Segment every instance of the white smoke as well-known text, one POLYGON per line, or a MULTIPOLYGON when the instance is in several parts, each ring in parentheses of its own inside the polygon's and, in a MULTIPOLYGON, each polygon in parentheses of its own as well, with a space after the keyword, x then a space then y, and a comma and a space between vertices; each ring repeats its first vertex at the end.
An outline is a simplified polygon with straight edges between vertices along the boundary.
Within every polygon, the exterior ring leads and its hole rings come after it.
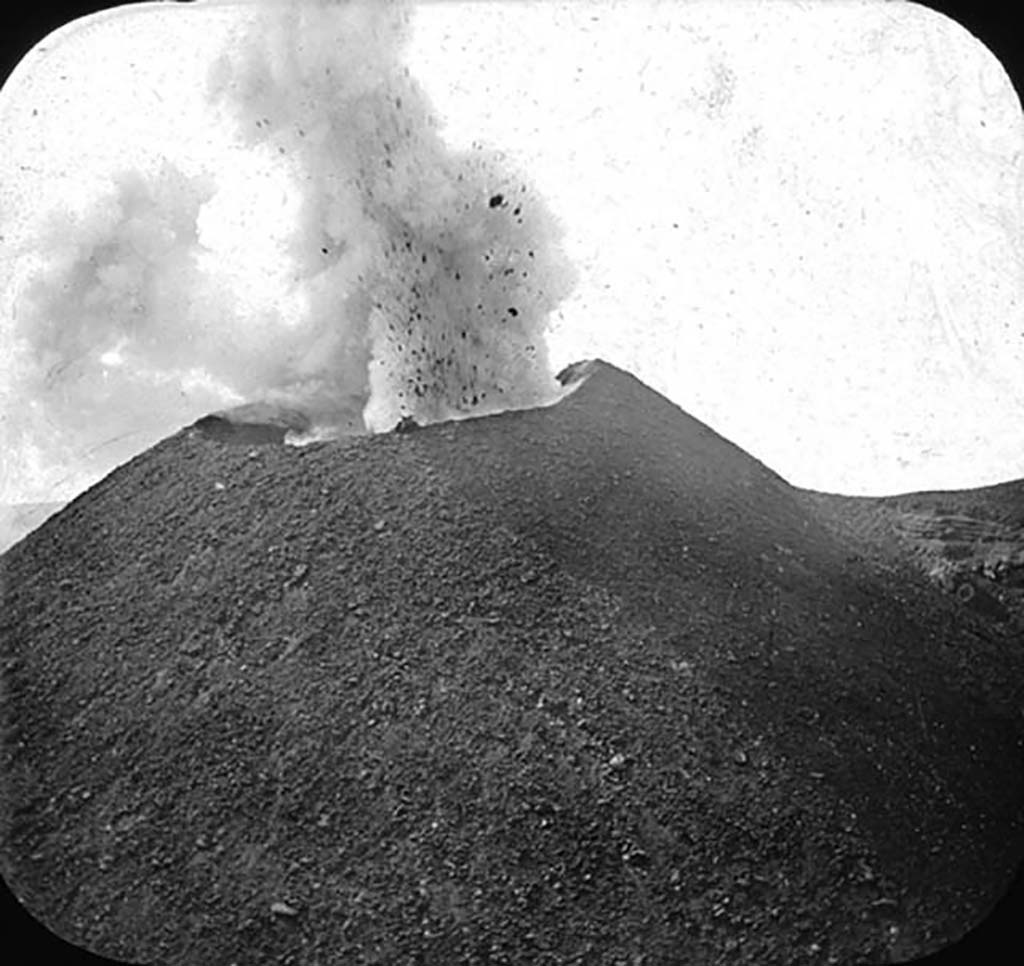
MULTIPOLYGON (((205 81, 207 107, 234 136, 237 164, 196 174, 169 160, 151 170, 116 171, 88 200, 41 210, 19 261, 12 327, 6 340, 14 357, 7 403, 23 410, 5 429, 6 445, 30 454, 44 444, 50 462, 72 452, 100 421, 118 454, 135 451, 176 427, 167 423, 187 408, 195 415, 227 403, 268 399, 302 407, 321 431, 389 431, 404 414, 428 422, 551 403, 560 389, 549 368, 543 333, 552 310, 572 291, 576 275, 560 247, 561 229, 527 179, 491 148, 456 153, 446 146, 425 94, 403 62, 411 9, 405 2, 262 2, 251 3, 251 15, 215 61, 205 81)), ((100 447, 85 461, 95 471, 110 469, 111 450, 100 447)))

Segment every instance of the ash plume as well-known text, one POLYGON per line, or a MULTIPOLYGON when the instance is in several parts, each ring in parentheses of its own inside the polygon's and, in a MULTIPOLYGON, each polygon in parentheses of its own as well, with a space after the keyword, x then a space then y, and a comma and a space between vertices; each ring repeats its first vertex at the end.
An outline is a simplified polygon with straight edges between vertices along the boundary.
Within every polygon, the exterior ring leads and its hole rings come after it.
MULTIPOLYGON (((239 167, 195 173, 169 155, 160 166, 116 171, 88 202, 41 211, 31 250, 21 259, 11 344, 16 361, 10 398, 19 400, 23 416, 5 432, 28 452, 45 437, 50 458, 68 454, 102 421, 107 435, 138 451, 140 434, 150 442, 211 408, 230 403, 273 400, 304 409, 319 434, 390 430, 404 416, 425 423, 551 403, 561 390, 549 367, 544 337, 548 317, 575 285, 575 272, 560 247, 561 228, 525 176, 489 147, 459 152, 447 148, 427 97, 403 60, 413 12, 409 3, 254 2, 204 79, 207 106, 235 143, 239 167)), ((110 453, 99 446, 89 466, 109 470, 110 453)))

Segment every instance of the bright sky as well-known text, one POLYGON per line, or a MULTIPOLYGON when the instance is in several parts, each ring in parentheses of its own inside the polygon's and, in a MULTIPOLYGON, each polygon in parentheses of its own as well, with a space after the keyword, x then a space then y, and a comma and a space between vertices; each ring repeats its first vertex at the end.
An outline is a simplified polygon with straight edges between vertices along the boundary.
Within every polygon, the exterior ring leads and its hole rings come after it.
MULTIPOLYGON (((577 289, 552 320, 551 348, 555 366, 596 354, 630 371, 800 486, 865 494, 974 486, 1024 476, 1024 194, 1024 118, 1009 81, 993 56, 956 24, 920 6, 875 2, 810 3, 578 2, 428 3, 418 10, 409 62, 444 122, 443 135, 454 147, 479 142, 505 150, 529 175, 566 226, 566 246, 582 273, 577 289)), ((18 237, 20 214, 57 190, 88 195, 88 172, 171 153, 181 165, 234 164, 241 185, 277 177, 232 151, 201 109, 199 78, 235 16, 234 6, 152 5, 122 9, 43 42, 0 94, 0 221, 7 240, 18 237)), ((42 498, 32 479, 54 480, 43 450, 8 472, 6 500, 42 498)), ((0 351, 5 320, 14 310, 9 265, 0 254, 0 351)), ((253 266, 259 264, 252 219, 245 231, 253 266)))

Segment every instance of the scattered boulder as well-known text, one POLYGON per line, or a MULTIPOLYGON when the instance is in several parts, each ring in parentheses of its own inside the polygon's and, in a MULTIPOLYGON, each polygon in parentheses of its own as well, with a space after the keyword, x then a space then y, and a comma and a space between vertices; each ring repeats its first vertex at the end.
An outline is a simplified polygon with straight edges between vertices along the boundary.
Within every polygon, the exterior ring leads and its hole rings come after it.
POLYGON ((292 918, 296 917, 299 911, 295 908, 287 903, 279 901, 276 901, 271 904, 270 910, 272 915, 281 917, 292 918))

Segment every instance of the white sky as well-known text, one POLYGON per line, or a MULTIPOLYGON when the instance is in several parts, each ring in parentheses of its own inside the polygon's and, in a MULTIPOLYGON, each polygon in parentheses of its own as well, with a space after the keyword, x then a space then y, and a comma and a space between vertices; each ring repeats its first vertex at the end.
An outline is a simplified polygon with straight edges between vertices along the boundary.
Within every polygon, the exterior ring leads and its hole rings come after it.
MULTIPOLYGON (((568 249, 581 269, 581 283, 553 321, 551 344, 555 366, 595 354, 629 370, 798 485, 840 492, 869 493, 976 486, 1024 475, 1024 207, 1024 119, 1011 85, 995 58, 956 24, 919 6, 873 2, 484 3, 426 3, 417 15, 409 63, 445 122, 444 137, 456 148, 477 141, 505 150, 528 174, 566 225, 568 249)), ((199 79, 235 13, 230 6, 154 5, 121 9, 43 43, 0 94, 0 226, 9 240, 40 193, 83 190, 89 168, 122 167, 127 157, 169 154, 185 169, 228 158, 223 137, 202 122, 199 79)), ((0 293, 0 381, 4 320, 13 308, 9 289, 0 293)), ((0 253, 0 289, 10 273, 0 253)))

